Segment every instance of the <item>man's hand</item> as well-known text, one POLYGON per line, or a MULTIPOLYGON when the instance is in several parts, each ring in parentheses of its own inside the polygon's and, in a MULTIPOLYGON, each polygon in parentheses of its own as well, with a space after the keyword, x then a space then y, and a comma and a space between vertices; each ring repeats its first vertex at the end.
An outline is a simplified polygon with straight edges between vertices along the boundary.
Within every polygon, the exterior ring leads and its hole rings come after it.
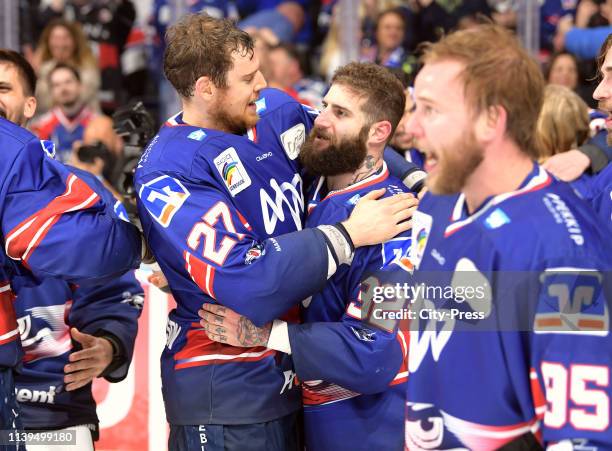
POLYGON ((102 337, 96 337, 79 331, 75 328, 71 328, 71 335, 73 339, 82 345, 82 350, 70 354, 69 359, 70 363, 64 367, 65 375, 64 379, 67 391, 72 391, 82 387, 88 384, 105 370, 112 361, 113 357, 113 348, 110 342, 106 339, 102 337))
POLYGON ((571 150, 569 151, 557 154, 549 158, 542 166, 548 171, 554 175, 559 179, 566 182, 571 182, 579 177, 588 169, 591 164, 591 160, 583 153, 578 150, 571 150))
POLYGON ((418 204, 418 200, 410 193, 396 195, 380 200, 376 200, 384 194, 386 189, 382 188, 370 192, 359 200, 349 218, 342 223, 349 234, 355 247, 378 244, 386 241, 411 228, 412 224, 410 219, 418 204))
POLYGON ((247 318, 225 307, 215 304, 206 303, 198 313, 202 319, 200 323, 206 332, 209 338, 214 341, 239 347, 247 347, 266 346, 270 335, 272 323, 269 323, 260 328, 256 326, 247 318))

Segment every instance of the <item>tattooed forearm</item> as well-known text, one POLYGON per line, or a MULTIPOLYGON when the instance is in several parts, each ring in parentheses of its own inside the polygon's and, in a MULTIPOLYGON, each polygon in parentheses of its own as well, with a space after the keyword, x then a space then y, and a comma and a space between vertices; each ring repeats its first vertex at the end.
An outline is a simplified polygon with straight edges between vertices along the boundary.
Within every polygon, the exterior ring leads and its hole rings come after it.
POLYGON ((365 159, 361 165, 357 170, 351 183, 352 184, 356 183, 366 178, 374 172, 381 158, 377 158, 371 155, 367 155, 365 159))
POLYGON ((244 317, 240 317, 238 324, 238 341, 240 345, 245 347, 266 346, 270 334, 271 327, 270 323, 260 328, 254 325, 251 321, 244 317))

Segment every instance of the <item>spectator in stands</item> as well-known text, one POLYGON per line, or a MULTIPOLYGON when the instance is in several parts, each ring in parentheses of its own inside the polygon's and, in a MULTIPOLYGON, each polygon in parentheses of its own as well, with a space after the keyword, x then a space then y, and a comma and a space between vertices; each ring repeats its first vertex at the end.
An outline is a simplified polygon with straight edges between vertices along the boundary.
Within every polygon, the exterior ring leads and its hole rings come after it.
POLYGON ((589 114, 588 107, 582 99, 568 87, 556 85, 548 85, 545 90, 544 101, 536 126, 536 146, 538 150, 540 162, 544 162, 553 155, 575 149, 585 143, 589 136, 589 114))
POLYGON ((55 145, 57 159, 64 162, 68 161, 74 142, 83 138, 83 132, 90 119, 96 115, 95 111, 84 102, 82 92, 83 88, 78 70, 72 66, 64 63, 58 63, 49 73, 47 78, 54 107, 32 124, 32 131, 41 139, 52 140, 55 145))
POLYGON ((62 19, 57 19, 49 23, 43 31, 35 55, 36 66, 39 78, 36 94, 38 103, 37 114, 41 115, 49 110, 52 105, 52 101, 48 79, 49 72, 59 63, 69 64, 78 70, 82 88, 82 100, 94 109, 98 109, 98 103, 97 96, 100 85, 100 74, 95 59, 79 24, 68 22, 62 19))
POLYGON ((414 107, 414 100, 412 90, 412 88, 407 88, 405 93, 406 95, 406 101, 403 115, 399 122, 394 134, 389 144, 392 147, 409 161, 415 164, 422 169, 424 168, 425 157, 424 154, 414 147, 414 136, 409 130, 408 124, 414 107))
POLYGON ((579 74, 578 63, 575 56, 568 52, 561 52, 554 55, 549 63, 545 74, 547 82, 550 84, 564 86, 572 90, 576 90, 579 79, 579 74))
POLYGON ((375 29, 375 44, 362 49, 362 60, 376 63, 391 68, 400 68, 409 75, 414 76, 416 71, 416 59, 411 55, 406 52, 402 45, 404 41, 406 32, 406 21, 403 12, 397 8, 393 8, 382 11, 379 16, 376 22, 375 29))
POLYGON ((254 2, 247 0, 237 0, 236 3, 240 16, 244 18, 239 24, 239 27, 250 33, 255 30, 265 30, 265 32, 273 35, 278 41, 286 43, 293 42, 297 34, 302 28, 306 21, 305 8, 308 3, 304 0, 270 0, 254 2))
POLYGON ((55 0, 42 10, 41 16, 48 19, 61 17, 81 23, 97 58, 97 63, 101 76, 101 85, 98 96, 102 110, 107 114, 111 114, 117 106, 125 102, 127 95, 125 89, 122 56, 136 16, 136 11, 132 0, 101 0, 97 1, 79 0, 55 0))

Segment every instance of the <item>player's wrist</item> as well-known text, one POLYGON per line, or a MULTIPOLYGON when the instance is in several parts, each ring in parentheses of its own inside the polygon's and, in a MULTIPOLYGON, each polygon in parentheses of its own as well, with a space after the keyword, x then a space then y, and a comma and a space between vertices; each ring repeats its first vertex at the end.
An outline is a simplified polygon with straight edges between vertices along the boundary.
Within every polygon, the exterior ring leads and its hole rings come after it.
POLYGON ((317 227, 323 234, 326 240, 330 252, 337 266, 344 264, 350 264, 353 258, 355 247, 352 237, 344 225, 339 223, 335 225, 321 225, 317 227))
POLYGON ((291 348, 288 331, 288 326, 286 322, 277 319, 273 321, 268 340, 267 347, 287 354, 291 354, 291 348))

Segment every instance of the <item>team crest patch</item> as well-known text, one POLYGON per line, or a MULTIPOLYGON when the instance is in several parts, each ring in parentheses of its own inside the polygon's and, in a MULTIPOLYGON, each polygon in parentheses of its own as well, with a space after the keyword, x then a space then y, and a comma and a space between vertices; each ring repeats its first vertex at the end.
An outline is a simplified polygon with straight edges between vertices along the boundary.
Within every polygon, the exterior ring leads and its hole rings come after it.
POLYGON ((299 123, 290 128, 281 134, 280 137, 283 147, 291 160, 294 160, 298 157, 301 147, 305 141, 306 133, 304 124, 299 123))
POLYGON ((180 181, 167 175, 163 175, 148 182, 142 186, 139 192, 139 196, 144 206, 151 215, 162 227, 167 228, 173 217, 179 210, 191 193, 184 187, 180 181))
POLYGON ((190 139, 198 141, 202 141, 206 136, 206 134, 203 130, 199 129, 190 133, 187 137, 190 139))
POLYGON ((255 243, 254 245, 247 250, 245 258, 245 264, 248 265, 252 264, 256 260, 265 255, 265 249, 263 244, 259 243, 255 243))
POLYGON ((231 195, 234 196, 236 195, 251 185, 251 180, 244 166, 238 156, 235 148, 230 147, 217 156, 213 161, 223 180, 231 195))
POLYGON ((413 266, 410 260, 411 238, 409 237, 399 237, 388 241, 382 244, 382 256, 383 264, 382 269, 392 269, 391 265, 396 265, 408 272, 412 272, 413 266))

